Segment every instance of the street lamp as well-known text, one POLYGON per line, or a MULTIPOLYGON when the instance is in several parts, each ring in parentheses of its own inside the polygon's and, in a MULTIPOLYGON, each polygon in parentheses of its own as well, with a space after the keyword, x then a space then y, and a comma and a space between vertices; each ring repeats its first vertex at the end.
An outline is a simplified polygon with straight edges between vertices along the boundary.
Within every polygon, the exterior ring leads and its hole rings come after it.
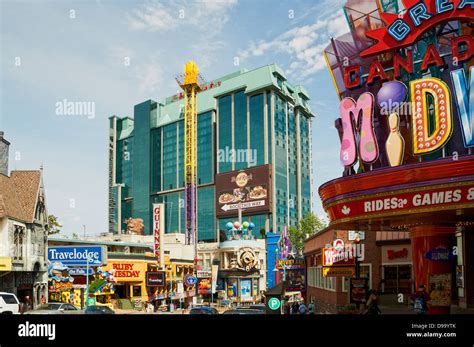
MULTIPOLYGON (((359 245, 361 240, 359 232, 356 232, 355 234, 354 243, 356 244, 355 255, 355 277, 358 278, 360 277, 360 263, 358 257, 358 251, 357 249, 359 245)), ((356 307, 359 312, 360 308, 360 303, 358 302, 357 301, 356 306, 356 307)))

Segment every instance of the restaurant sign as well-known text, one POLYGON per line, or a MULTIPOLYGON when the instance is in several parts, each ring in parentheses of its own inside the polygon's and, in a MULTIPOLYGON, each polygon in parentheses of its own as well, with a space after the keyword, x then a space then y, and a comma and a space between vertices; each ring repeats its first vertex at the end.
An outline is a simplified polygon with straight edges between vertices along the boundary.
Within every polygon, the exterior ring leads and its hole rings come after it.
POLYGON ((228 172, 216 175, 215 181, 216 183, 216 215, 220 217, 223 216, 233 216, 238 214, 239 208, 249 214, 255 213, 266 212, 270 211, 271 201, 271 172, 270 165, 262 165, 243 170, 228 172))
POLYGON ((324 267, 323 270, 323 277, 353 277, 355 274, 355 267, 353 266, 341 266, 337 267, 324 267))

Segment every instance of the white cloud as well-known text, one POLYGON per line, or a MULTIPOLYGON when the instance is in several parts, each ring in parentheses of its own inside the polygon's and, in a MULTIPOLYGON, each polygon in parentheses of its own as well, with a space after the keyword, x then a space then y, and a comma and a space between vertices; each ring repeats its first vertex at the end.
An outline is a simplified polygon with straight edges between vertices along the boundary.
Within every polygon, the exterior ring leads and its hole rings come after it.
POLYGON ((135 9, 129 19, 129 25, 131 29, 138 30, 145 29, 151 31, 165 31, 176 27, 179 11, 174 12, 160 3, 156 2, 142 5, 139 9, 135 9))
POLYGON ((337 37, 349 31, 345 17, 341 9, 331 15, 327 15, 322 19, 317 19, 314 23, 295 27, 281 34, 269 41, 261 40, 257 42, 251 41, 247 49, 239 51, 239 56, 244 59, 254 56, 260 56, 269 52, 286 54, 290 56, 291 61, 285 72, 297 82, 307 82, 312 80, 311 76, 326 68, 326 63, 324 58, 323 51, 329 41, 330 37, 337 37))
POLYGON ((207 30, 211 28, 215 31, 220 31, 225 23, 229 20, 228 12, 233 6, 237 4, 237 0, 208 0, 194 1, 179 0, 175 1, 151 1, 136 8, 128 18, 129 28, 135 30, 160 31, 168 31, 176 28, 182 25, 191 25, 198 29, 207 30))

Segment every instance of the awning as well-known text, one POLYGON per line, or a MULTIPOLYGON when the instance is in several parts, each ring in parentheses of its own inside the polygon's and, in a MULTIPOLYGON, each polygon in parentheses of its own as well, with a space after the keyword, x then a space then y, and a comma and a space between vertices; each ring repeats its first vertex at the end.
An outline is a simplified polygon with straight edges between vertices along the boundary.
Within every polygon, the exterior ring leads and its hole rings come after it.
POLYGON ((275 287, 271 288, 265 292, 265 296, 274 295, 276 295, 280 296, 284 294, 287 286, 287 281, 283 281, 276 285, 275 287))

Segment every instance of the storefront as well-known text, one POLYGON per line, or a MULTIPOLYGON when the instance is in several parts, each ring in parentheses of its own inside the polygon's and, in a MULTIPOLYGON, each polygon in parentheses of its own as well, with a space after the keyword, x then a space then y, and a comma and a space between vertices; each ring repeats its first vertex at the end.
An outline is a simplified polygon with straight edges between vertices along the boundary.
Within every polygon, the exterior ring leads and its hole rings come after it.
POLYGON ((148 269, 148 262, 143 260, 109 260, 107 265, 104 266, 104 270, 109 272, 115 270, 114 276, 117 281, 114 286, 116 295, 120 298, 124 298, 132 300, 138 300, 145 301, 148 299, 146 287, 146 279, 145 274, 148 269))
POLYGON ((382 279, 381 288, 381 293, 386 294, 411 294, 413 291, 412 265, 411 246, 409 243, 402 245, 391 245, 381 246, 381 264, 382 268, 381 275, 382 279))
MULTIPOLYGON (((259 275, 254 275, 233 273, 229 273, 227 277, 221 278, 221 280, 224 285, 225 299, 229 300, 235 303, 254 303, 259 301, 259 275)), ((225 274, 221 274, 221 276, 225 276, 225 274)))

